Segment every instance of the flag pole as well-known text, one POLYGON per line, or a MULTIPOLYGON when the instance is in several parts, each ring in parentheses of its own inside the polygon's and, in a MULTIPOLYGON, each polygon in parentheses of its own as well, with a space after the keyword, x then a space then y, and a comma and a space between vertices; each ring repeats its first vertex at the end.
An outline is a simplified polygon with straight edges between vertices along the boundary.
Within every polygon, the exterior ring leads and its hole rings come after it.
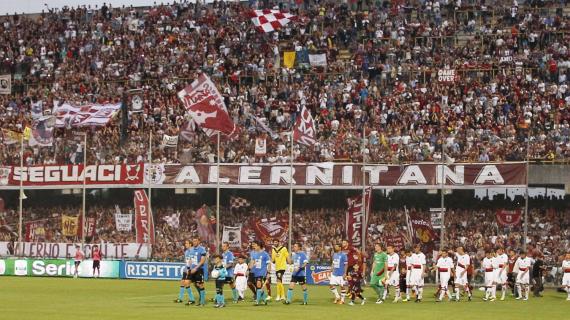
POLYGON ((368 209, 366 205, 366 180, 365 182, 366 177, 365 172, 366 174, 365 167, 365 150, 366 146, 365 141, 366 136, 365 135, 365 127, 363 124, 362 145, 362 169, 361 167, 362 175, 362 204, 361 202, 363 212, 362 231, 361 248, 362 252, 366 252, 366 227, 368 215, 368 209))
POLYGON ((529 169, 530 149, 531 127, 531 125, 529 125, 527 137, 526 154, 526 176, 525 183, 526 181, 525 194, 525 205, 524 210, 523 243, 523 250, 526 250, 527 245, 528 225, 528 218, 529 196, 529 169))
POLYGON ((293 220, 292 216, 293 206, 293 169, 294 147, 294 132, 292 129, 290 137, 290 172, 289 195, 289 204, 288 213, 289 217, 288 236, 288 249, 290 253, 292 249, 292 231, 293 225, 292 227, 293 220))
POLYGON ((152 254, 151 230, 153 230, 154 224, 152 212, 152 171, 151 173, 152 165, 152 128, 149 133, 149 145, 147 157, 148 157, 148 168, 149 172, 148 179, 148 197, 149 213, 148 242, 148 258, 151 258, 152 254))
POLYGON ((83 147, 83 165, 82 198, 82 222, 80 227, 82 231, 82 238, 81 240, 83 249, 85 242, 85 237, 86 229, 85 231, 86 219, 86 179, 87 157, 87 134, 88 133, 84 132, 83 147))
POLYGON ((217 133, 217 168, 216 191, 216 245, 216 249, 219 254, 220 250, 220 130, 217 133))
POLYGON ((440 212, 441 219, 440 234, 440 250, 444 250, 443 249, 445 245, 445 227, 444 223, 445 213, 445 177, 444 172, 445 160, 445 156, 444 145, 442 145, 441 166, 441 196, 440 203, 441 201, 440 207, 441 205, 440 212))
POLYGON ((18 238, 19 244, 18 248, 22 249, 22 245, 23 219, 23 198, 24 194, 23 185, 23 165, 24 143, 24 136, 23 133, 20 137, 20 173, 19 196, 19 223, 18 238))

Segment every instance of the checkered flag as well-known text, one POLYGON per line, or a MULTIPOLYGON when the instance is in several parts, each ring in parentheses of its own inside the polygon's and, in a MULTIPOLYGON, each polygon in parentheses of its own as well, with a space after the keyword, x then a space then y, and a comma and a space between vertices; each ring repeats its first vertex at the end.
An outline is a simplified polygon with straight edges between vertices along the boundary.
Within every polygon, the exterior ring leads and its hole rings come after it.
POLYGON ((178 229, 179 227, 180 214, 181 213, 177 212, 170 215, 166 215, 168 216, 163 217, 163 219, 170 227, 174 229, 178 229))
POLYGON ((263 10, 254 10, 249 13, 251 19, 257 30, 261 32, 267 33, 272 32, 279 29, 289 23, 290 21, 297 20, 297 16, 293 15, 289 13, 284 13, 278 10, 272 10, 267 9, 263 10))
POLYGON ((251 202, 243 198, 239 197, 233 197, 233 195, 230 199, 230 208, 233 209, 238 209, 244 207, 249 207, 251 206, 251 202))

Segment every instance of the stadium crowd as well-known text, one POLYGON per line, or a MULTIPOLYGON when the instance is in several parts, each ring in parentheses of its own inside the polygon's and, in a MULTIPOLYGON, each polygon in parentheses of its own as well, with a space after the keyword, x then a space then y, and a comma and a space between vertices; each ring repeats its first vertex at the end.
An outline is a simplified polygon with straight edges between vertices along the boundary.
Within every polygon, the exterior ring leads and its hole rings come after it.
MULTIPOLYGON (((473 210, 455 209, 448 212, 445 221, 446 232, 445 241, 448 247, 463 246, 468 253, 479 261, 484 257, 485 250, 500 247, 518 250, 522 248, 523 229, 521 224, 508 228, 501 227, 497 222, 494 209, 479 209, 473 210)), ((302 243, 311 261, 326 263, 330 261, 332 253, 332 245, 343 240, 345 232, 345 211, 341 209, 294 210, 293 225, 293 239, 302 243)), ((560 258, 570 249, 570 212, 566 210, 542 209, 531 209, 529 213, 530 220, 527 243, 529 252, 544 255, 546 265, 557 266, 560 258)), ((183 241, 199 234, 198 230, 199 218, 194 210, 187 208, 158 207, 154 209, 156 238, 153 248, 153 259, 178 261, 182 255, 183 241), (175 213, 180 213, 178 228, 168 224, 164 218, 175 213)), ((367 254, 372 253, 375 242, 387 243, 390 238, 402 236, 404 246, 409 246, 405 210, 400 208, 386 211, 372 211, 367 232, 367 254)), ((24 210, 25 221, 43 220, 44 234, 36 238, 35 241, 58 242, 75 242, 82 240, 78 237, 67 237, 62 234, 61 215, 77 215, 79 208, 65 207, 56 207, 48 208, 37 206, 24 210)), ((251 240, 256 238, 252 225, 255 219, 287 216, 287 210, 274 210, 266 208, 250 208, 246 210, 232 210, 224 206, 221 210, 221 225, 230 226, 242 226, 242 248, 245 253, 251 240)), ((96 236, 85 238, 88 243, 106 242, 121 243, 131 243, 136 241, 134 229, 129 232, 117 232, 114 215, 117 208, 95 206, 88 209, 86 217, 96 217, 96 236)), ((11 230, 17 230, 17 214, 11 209, 1 216, 0 225, 11 226, 11 230)), ((437 250, 435 243, 424 243, 424 249, 429 259, 433 257, 431 250, 437 250)), ((7 232, 0 232, 0 241, 14 241, 14 235, 7 232)), ((417 211, 417 215, 430 219, 430 212, 417 211)), ((121 208, 124 214, 133 208, 121 208)), ((479 262, 475 262, 475 267, 479 268, 479 262)), ((215 243, 210 243, 211 249, 215 243)), ((212 226, 212 233, 216 229, 212 226)))
MULTIPOLYGON (((317 142, 312 148, 298 147, 294 154, 297 161, 363 161, 390 162, 440 160, 442 149, 456 161, 489 161, 520 160, 526 157, 541 160, 566 160, 570 158, 570 94, 567 75, 570 71, 568 9, 556 1, 447 0, 423 1, 329 1, 279 1, 279 6, 300 17, 279 31, 267 34, 256 31, 246 13, 253 8, 273 8, 277 1, 217 1, 208 5, 183 2, 140 8, 101 6, 51 9, 36 15, 13 15, 0 18, 0 71, 14 75, 12 95, 0 95, 0 128, 21 132, 32 123, 31 106, 40 103, 43 113, 48 115, 56 104, 64 102, 84 103, 120 102, 128 89, 141 89, 142 110, 132 109, 130 97, 125 98, 130 108, 126 131, 122 131, 120 113, 104 128, 56 129, 54 147, 25 147, 24 164, 81 163, 84 150, 75 137, 76 131, 89 131, 87 163, 141 162, 146 158, 151 131, 153 162, 215 162, 215 145, 200 132, 193 130, 176 93, 204 71, 217 83, 233 120, 243 129, 236 140, 223 142, 222 162, 280 162, 289 160, 285 139, 268 140, 267 155, 255 156, 255 137, 266 134, 248 115, 255 115, 277 134, 289 131, 303 105, 310 110, 318 125, 317 142), (326 53, 327 67, 316 67, 302 63, 286 69, 282 60, 285 51, 294 51, 299 55, 326 53), (455 70, 457 77, 446 83, 438 81, 437 70, 455 70), (181 137, 176 148, 164 147, 161 142, 164 134, 181 137), (362 153, 363 133, 366 146, 362 153)), ((0 164, 19 164, 19 145, 4 139, 0 149, 0 164)))

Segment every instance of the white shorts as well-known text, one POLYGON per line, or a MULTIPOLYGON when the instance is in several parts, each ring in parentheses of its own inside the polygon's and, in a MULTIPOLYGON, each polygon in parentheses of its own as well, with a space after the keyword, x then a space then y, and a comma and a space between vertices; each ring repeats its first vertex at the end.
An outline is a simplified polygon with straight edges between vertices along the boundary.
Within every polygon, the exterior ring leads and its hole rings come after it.
POLYGON ((529 273, 531 271, 526 271, 528 272, 521 272, 517 274, 516 282, 517 284, 528 285, 530 280, 529 273))
POLYGON ((406 272, 406 284, 407 286, 411 286, 411 279, 410 281, 411 274, 411 270, 408 269, 406 272))
POLYGON ((506 284, 507 282, 507 271, 502 269, 500 269, 496 271, 496 280, 495 280, 497 284, 506 284))
POLYGON ((331 275, 329 279, 329 284, 332 286, 345 286, 346 282, 342 276, 337 276, 331 275))
POLYGON ((397 270, 395 271, 394 271, 390 274, 390 278, 387 280, 387 284, 388 286, 392 286, 394 287, 399 286, 399 274, 397 270))
POLYGON ((451 273, 449 272, 440 272, 439 275, 440 287, 446 287, 449 285, 449 281, 451 276, 451 273))
POLYGON ((492 287, 495 283, 495 272, 493 271, 489 272, 485 272, 484 279, 485 288, 486 287, 492 287))
POLYGON ((570 287, 570 273, 564 273, 564 275, 562 281, 562 286, 569 287, 570 287))
POLYGON ((424 279, 423 274, 421 271, 421 269, 412 269, 410 276, 410 285, 415 286, 423 286, 424 284, 424 279))
POLYGON ((468 284, 468 280, 467 273, 464 268, 456 268, 455 279, 455 285, 460 286, 465 286, 468 284))

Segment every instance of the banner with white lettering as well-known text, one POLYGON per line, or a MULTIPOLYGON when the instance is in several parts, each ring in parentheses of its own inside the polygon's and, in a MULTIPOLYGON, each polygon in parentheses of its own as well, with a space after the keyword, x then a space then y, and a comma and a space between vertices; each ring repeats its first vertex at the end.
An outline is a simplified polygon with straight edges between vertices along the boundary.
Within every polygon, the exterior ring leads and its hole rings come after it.
POLYGON ((122 232, 126 231, 127 232, 132 230, 132 214, 127 214, 115 213, 115 216, 116 230, 122 232))
POLYGON ((139 189, 134 191, 135 222, 136 234, 137 243, 149 243, 154 244, 154 227, 152 214, 151 209, 149 205, 149 201, 145 190, 139 189))
POLYGON ((228 242, 229 244, 230 249, 235 250, 241 250, 242 242, 242 227, 240 226, 235 227, 229 226, 223 226, 222 242, 228 242))
MULTIPOLYGON (((5 242, 0 242, 0 256, 13 256, 35 258, 74 258, 75 250, 75 243, 28 242, 17 243, 5 242)), ((83 249, 86 257, 90 257, 93 245, 98 245, 105 259, 115 259, 140 258, 145 259, 149 257, 148 244, 124 243, 108 243, 102 242, 93 244, 84 244, 83 249)))
POLYGON ((348 210, 347 208, 345 227, 346 236, 351 245, 355 247, 361 247, 362 243, 363 229, 367 229, 368 217, 368 213, 370 209, 370 201, 371 189, 367 188, 364 193, 364 210, 363 207, 363 196, 362 194, 352 197, 347 198, 348 210))
POLYGON ((455 82, 459 79, 456 73, 456 69, 439 69, 437 73, 437 78, 438 82, 447 83, 451 83, 455 82))
MULTIPOLYGON (((526 172, 524 163, 514 162, 512 163, 485 163, 444 165, 433 163, 394 165, 369 164, 364 167, 367 185, 395 189, 427 189, 440 188, 443 174, 446 189, 466 189, 496 187, 512 188, 526 185, 526 172)), ((191 165, 172 164, 132 165, 88 165, 86 171, 86 185, 109 188, 120 187, 145 188, 148 183, 162 187, 172 186, 216 188, 217 165, 202 163, 191 165)), ((309 164, 293 164, 293 187, 307 189, 315 188, 324 189, 360 189, 362 185, 362 168, 361 164, 341 163, 311 163, 309 164)), ((24 179, 23 186, 49 186, 54 189, 82 185, 83 165, 64 165, 62 166, 40 166, 24 167, 22 171, 19 166, 0 166, 0 189, 18 189, 20 177, 24 179)), ((290 168, 288 164, 220 164, 220 188, 262 188, 285 189, 290 187, 290 168)))
POLYGON ((178 136, 171 136, 164 134, 162 143, 163 147, 165 147, 176 148, 178 143, 178 136))
POLYGON ((300 116, 297 119, 293 131, 293 136, 294 142, 304 145, 309 146, 313 146, 316 142, 316 127, 312 116, 309 110, 303 105, 300 116))

